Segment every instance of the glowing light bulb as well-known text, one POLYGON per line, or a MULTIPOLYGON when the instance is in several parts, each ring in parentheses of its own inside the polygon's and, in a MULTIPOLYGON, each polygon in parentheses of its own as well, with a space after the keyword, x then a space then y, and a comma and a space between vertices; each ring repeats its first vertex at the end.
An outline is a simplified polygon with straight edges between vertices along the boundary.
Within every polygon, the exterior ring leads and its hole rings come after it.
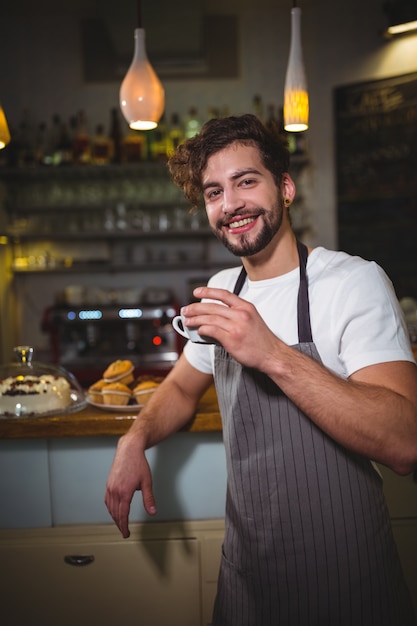
POLYGON ((309 110, 309 102, 306 76, 303 61, 301 39, 301 9, 294 6, 291 10, 291 39, 289 59, 286 75, 284 93, 284 127, 286 131, 293 132, 298 132, 307 130, 308 126, 309 110))
POLYGON ((156 127, 164 111, 165 103, 165 94, 162 84, 150 63, 147 56, 145 45, 145 30, 137 27, 134 32, 135 43, 133 60, 120 88, 120 105, 123 115, 131 128, 135 130, 150 130, 156 127))
POLYGON ((0 104, 0 149, 4 149, 9 142, 10 142, 11 138, 5 114, 3 109, 0 104))

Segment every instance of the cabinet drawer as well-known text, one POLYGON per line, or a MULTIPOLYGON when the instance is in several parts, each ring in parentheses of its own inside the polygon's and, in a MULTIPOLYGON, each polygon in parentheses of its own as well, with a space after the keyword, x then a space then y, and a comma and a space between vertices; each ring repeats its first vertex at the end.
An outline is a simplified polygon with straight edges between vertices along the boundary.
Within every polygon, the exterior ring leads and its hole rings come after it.
POLYGON ((163 539, 102 543, 93 541, 53 543, 47 542, 0 546, 1 571, 0 578, 2 626, 15 626, 19 624, 41 624, 45 626, 85 626, 89 625, 112 626, 116 624, 143 626, 195 626, 200 623, 200 586, 198 541, 194 538, 163 539))

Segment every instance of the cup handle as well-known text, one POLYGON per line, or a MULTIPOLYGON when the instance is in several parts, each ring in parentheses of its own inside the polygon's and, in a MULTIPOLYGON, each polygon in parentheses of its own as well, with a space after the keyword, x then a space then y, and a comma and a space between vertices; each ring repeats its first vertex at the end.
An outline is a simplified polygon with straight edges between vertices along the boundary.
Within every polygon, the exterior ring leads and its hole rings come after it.
POLYGON ((184 337, 188 339, 188 335, 184 329, 182 323, 182 318, 179 314, 172 319, 172 325, 175 330, 184 337))

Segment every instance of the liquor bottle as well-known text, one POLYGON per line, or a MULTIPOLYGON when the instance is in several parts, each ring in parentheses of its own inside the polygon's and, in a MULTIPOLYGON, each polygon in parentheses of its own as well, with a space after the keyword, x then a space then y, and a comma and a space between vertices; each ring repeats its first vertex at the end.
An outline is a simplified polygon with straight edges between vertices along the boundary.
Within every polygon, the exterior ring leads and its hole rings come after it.
POLYGON ((151 160, 158 162, 165 162, 167 158, 168 150, 168 130, 164 115, 162 115, 157 127, 152 131, 150 148, 151 154, 151 160))
POLYGON ((111 162, 117 164, 121 163, 122 159, 122 148, 123 134, 121 126, 119 112, 117 107, 113 107, 110 112, 110 118, 109 137, 111 141, 111 162))
POLYGON ((180 123, 180 119, 178 113, 173 113, 171 118, 171 122, 168 133, 168 151, 167 149, 168 157, 172 155, 177 147, 183 142, 184 138, 184 133, 180 123))
POLYGON ((74 162, 79 163, 85 163, 89 162, 90 158, 90 139, 89 135, 87 131, 87 124, 85 112, 81 109, 77 114, 77 127, 75 140, 73 148, 74 162))
POLYGON ((23 110, 21 122, 18 129, 18 139, 20 154, 20 161, 23 166, 33 165, 36 161, 35 139, 36 133, 36 128, 31 111, 28 108, 23 110))
POLYGON ((125 136, 122 141, 122 161, 129 163, 137 163, 147 159, 147 140, 144 132, 134 130, 130 130, 125 136))
POLYGON ((67 123, 61 121, 60 129, 60 133, 57 145, 55 150, 54 159, 55 164, 60 165, 70 165, 73 161, 73 156, 72 143, 69 129, 67 123))
POLYGON ((102 165, 109 164, 110 162, 112 151, 112 144, 109 138, 105 133, 103 124, 98 124, 91 142, 91 162, 96 165, 102 165))
POLYGON ((253 96, 252 107, 254 115, 256 115, 261 122, 264 122, 264 107, 263 103, 262 98, 259 94, 257 94, 253 96))
POLYGON ((193 137, 200 132, 201 128, 201 124, 198 118, 198 112, 196 107, 191 107, 184 121, 184 136, 186 140, 193 137))
POLYGON ((37 128, 35 140, 35 159, 37 164, 43 164, 45 156, 47 152, 47 127, 45 122, 40 122, 37 128))
POLYGON ((221 116, 221 114, 219 108, 212 106, 211 105, 208 109, 207 114, 207 120, 216 119, 220 118, 221 116))
POLYGON ((277 134, 282 134, 284 128, 275 115, 275 108, 273 104, 269 104, 267 108, 267 116, 265 124, 266 128, 271 132, 277 134))
POLYGON ((43 160, 44 165, 54 165, 56 160, 56 153, 57 149, 60 139, 61 119, 59 114, 53 114, 51 125, 47 128, 46 135, 46 145, 43 160))
POLYGON ((72 149, 72 157, 74 163, 75 161, 75 157, 74 152, 78 129, 78 122, 76 114, 69 117, 68 128, 68 129, 70 137, 72 149))
POLYGON ((289 132, 285 131, 284 124, 283 107, 280 107, 278 113, 278 126, 279 132, 286 140, 288 144, 288 147, 290 154, 294 154, 296 150, 296 137, 297 133, 289 132))

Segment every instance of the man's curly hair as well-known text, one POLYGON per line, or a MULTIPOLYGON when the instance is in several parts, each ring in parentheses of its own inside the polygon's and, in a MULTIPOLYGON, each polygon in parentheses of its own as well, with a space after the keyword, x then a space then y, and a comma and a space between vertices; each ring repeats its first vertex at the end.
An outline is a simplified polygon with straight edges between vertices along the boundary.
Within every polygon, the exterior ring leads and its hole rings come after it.
POLYGON ((284 136, 265 127, 255 115, 246 114, 241 116, 234 116, 216 119, 212 119, 205 123, 200 133, 180 144, 168 161, 168 168, 175 184, 181 188, 186 198, 191 202, 194 207, 198 206, 202 196, 202 175, 210 156, 235 142, 245 145, 258 147, 263 164, 273 175, 276 185, 280 186, 283 174, 289 171, 289 155, 288 144, 284 136))

